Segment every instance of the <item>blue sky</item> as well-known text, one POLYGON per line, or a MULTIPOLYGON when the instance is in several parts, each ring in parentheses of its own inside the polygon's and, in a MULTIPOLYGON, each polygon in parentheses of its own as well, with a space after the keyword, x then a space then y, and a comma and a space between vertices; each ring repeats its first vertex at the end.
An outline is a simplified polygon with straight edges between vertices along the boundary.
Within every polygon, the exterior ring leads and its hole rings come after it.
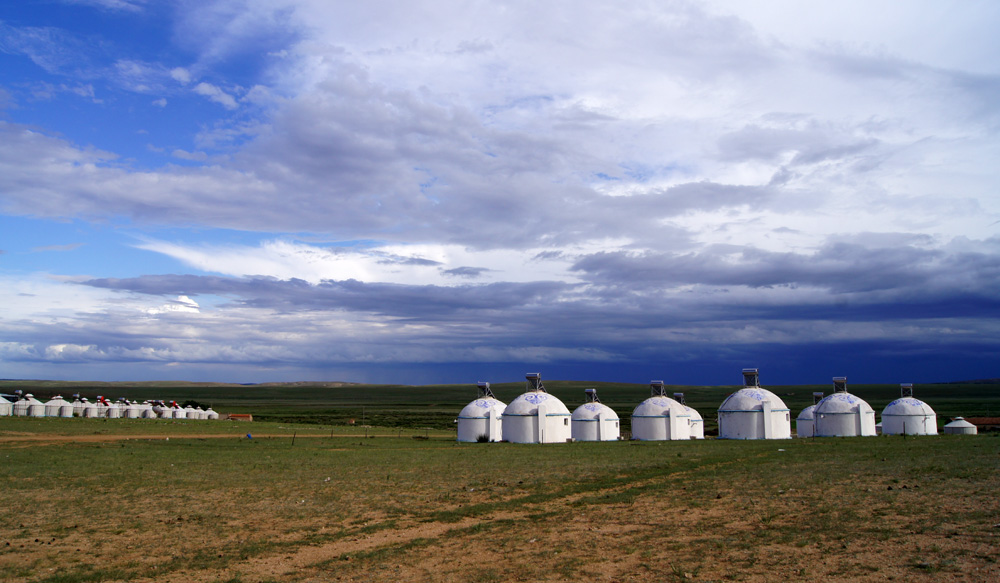
POLYGON ((1000 6, 992 2, 548 2, 401 2, 51 0, 0 5, 0 377, 111 380, 183 379, 239 382, 313 380, 406 383, 513 381, 540 370, 546 379, 737 385, 742 367, 760 367, 764 384, 821 383, 845 374, 854 382, 928 382, 1000 376, 1000 38, 1000 6))

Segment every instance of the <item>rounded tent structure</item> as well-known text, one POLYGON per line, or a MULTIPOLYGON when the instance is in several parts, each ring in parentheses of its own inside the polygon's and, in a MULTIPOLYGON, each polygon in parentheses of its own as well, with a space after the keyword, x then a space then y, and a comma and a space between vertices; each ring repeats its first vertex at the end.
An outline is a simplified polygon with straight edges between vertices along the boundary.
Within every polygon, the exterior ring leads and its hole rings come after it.
POLYGON ((159 417, 152 404, 148 401, 144 401, 141 407, 140 417, 144 419, 155 419, 159 417))
POLYGON ((57 396, 45 403, 45 415, 51 417, 72 417, 74 412, 74 408, 73 404, 65 400, 61 396, 57 396))
POLYGON ((674 400, 682 405, 690 416, 690 439, 704 439, 704 421, 702 415, 696 410, 686 404, 684 393, 674 393, 674 400))
POLYGON ((804 408, 796 418, 796 435, 799 437, 815 437, 815 427, 814 423, 815 415, 814 413, 816 406, 815 404, 804 408))
POLYGON ((83 412, 82 416, 86 418, 96 418, 100 416, 100 410, 97 403, 91 402, 88 399, 84 398, 82 399, 83 407, 83 412))
POLYGON ((547 393, 543 387, 539 373, 527 373, 526 392, 514 399, 504 410, 502 416, 502 435, 504 441, 516 443, 563 443, 571 440, 570 412, 559 399, 547 393))
POLYGON ((846 377, 835 377, 834 382, 835 392, 821 400, 814 409, 815 436, 822 437, 876 436, 875 412, 866 401, 846 391, 846 377))
POLYGON ((476 442, 480 441, 497 442, 502 439, 502 426, 503 414, 507 405, 495 398, 488 382, 478 382, 477 387, 479 396, 461 410, 456 420, 457 426, 457 442, 476 442))
POLYGON ((8 416, 12 415, 13 411, 13 404, 4 397, 0 396, 0 416, 8 416))
POLYGON ((219 414, 210 407, 205 411, 206 417, 204 417, 208 420, 218 420, 219 418, 219 414))
POLYGON ((727 397, 718 409, 719 439, 789 439, 791 435, 790 410, 778 396, 759 386, 759 375, 757 369, 743 369, 744 387, 727 397))
POLYGON ((574 410, 571 416, 571 434, 573 439, 577 441, 615 441, 620 439, 620 419, 613 409, 601 403, 597 396, 596 389, 585 389, 586 402, 574 410))
POLYGON ((961 435, 976 435, 978 431, 977 427, 973 424, 967 421, 962 417, 956 417, 954 420, 944 426, 944 434, 961 435))
POLYGON ((130 419, 134 419, 141 418, 143 409, 140 403, 133 401, 131 402, 125 401, 122 408, 122 417, 130 419))
POLYGON ((912 396, 912 383, 901 384, 901 397, 888 404, 881 413, 882 427, 882 433, 886 435, 937 435, 937 419, 936 414, 932 408, 924 402, 912 396))
POLYGON ((162 401, 155 401, 152 407, 153 412, 157 418, 165 419, 169 419, 173 417, 173 411, 171 407, 166 404, 162 401))
POLYGON ((690 439, 704 439, 704 420, 700 413, 696 410, 685 404, 683 405, 690 416, 690 439))
POLYGON ((45 404, 37 399, 31 394, 26 394, 22 399, 16 402, 13 406, 13 414, 16 416, 43 417, 46 415, 46 411, 45 404))
POLYGON ((686 407, 677 401, 666 396, 663 381, 656 380, 650 382, 651 396, 642 402, 634 409, 631 417, 632 433, 632 439, 646 441, 683 440, 691 439, 691 416, 686 407))
POLYGON ((73 408, 73 415, 76 417, 83 417, 84 415, 85 399, 81 399, 80 395, 74 395, 73 408))
POLYGON ((105 416, 108 418, 120 418, 122 413, 121 408, 116 402, 105 401, 105 416))
POLYGON ((813 404, 802 410, 796 419, 796 435, 799 437, 815 437, 815 425, 814 425, 816 405, 820 402, 825 395, 821 392, 813 392, 813 404))

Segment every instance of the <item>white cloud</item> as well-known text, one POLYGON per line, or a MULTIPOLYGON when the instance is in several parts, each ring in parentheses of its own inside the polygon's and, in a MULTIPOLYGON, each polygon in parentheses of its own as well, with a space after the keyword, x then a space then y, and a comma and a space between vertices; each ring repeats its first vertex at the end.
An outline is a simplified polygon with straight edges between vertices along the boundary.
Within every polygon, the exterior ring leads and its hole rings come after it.
POLYGON ((221 105, 227 109, 234 109, 238 108, 238 104, 233 96, 230 95, 218 87, 205 82, 201 82, 194 87, 193 91, 198 94, 206 97, 210 100, 221 105))
POLYGON ((170 70, 170 75, 173 79, 182 84, 186 84, 190 83, 191 79, 190 72, 186 69, 181 67, 177 67, 170 70))

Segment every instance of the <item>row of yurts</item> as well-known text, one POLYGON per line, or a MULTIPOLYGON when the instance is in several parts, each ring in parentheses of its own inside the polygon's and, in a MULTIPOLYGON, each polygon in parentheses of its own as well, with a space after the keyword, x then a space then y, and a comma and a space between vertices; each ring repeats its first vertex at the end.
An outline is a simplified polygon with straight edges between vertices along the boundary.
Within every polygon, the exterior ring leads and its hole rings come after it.
MULTIPOLYGON (((528 373, 526 391, 507 405, 495 398, 488 383, 479 382, 479 397, 463 408, 457 419, 457 439, 462 442, 503 441, 518 443, 558 443, 570 441, 612 441, 621 439, 618 414, 600 402, 594 389, 586 390, 587 400, 571 414, 559 399, 545 391, 539 373, 528 373)), ((719 439, 791 439, 790 410, 777 395, 760 387, 758 369, 743 369, 744 387, 727 397, 718 410, 719 439)), ((815 404, 804 409, 796 420, 796 433, 801 437, 876 436, 875 412, 864 400, 846 391, 846 377, 835 377, 833 393, 820 399, 821 393, 814 393, 815 404)), ((685 404, 682 393, 675 393, 673 398, 667 397, 663 381, 651 381, 651 396, 636 407, 631 415, 632 439, 653 441, 704 439, 703 417, 685 404)), ((926 403, 912 397, 912 384, 902 384, 901 388, 903 396, 887 405, 882 413, 882 434, 929 435, 937 434, 936 413, 926 403)), ((974 433, 976 427, 960 418, 944 427, 947 433, 974 433)))
POLYGON ((182 407, 174 401, 146 401, 142 403, 120 399, 117 403, 100 396, 92 402, 85 398, 76 397, 72 403, 58 396, 47 402, 42 402, 29 393, 22 395, 13 403, 0 396, 0 416, 61 417, 154 419, 176 419, 215 420, 219 419, 219 414, 210 408, 204 411, 201 407, 182 407))

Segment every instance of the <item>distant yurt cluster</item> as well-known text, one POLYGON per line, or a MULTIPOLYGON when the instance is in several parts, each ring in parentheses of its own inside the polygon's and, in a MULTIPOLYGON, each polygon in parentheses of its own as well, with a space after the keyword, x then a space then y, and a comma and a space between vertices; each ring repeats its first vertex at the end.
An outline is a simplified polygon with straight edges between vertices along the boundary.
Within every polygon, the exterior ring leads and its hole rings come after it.
MULTIPOLYGON (((546 391, 539 373, 527 373, 524 392, 508 405, 497 399, 486 382, 477 383, 478 397, 462 409, 456 420, 458 442, 563 443, 573 441, 613 441, 622 439, 619 417, 614 410, 601 402, 595 389, 585 389, 584 402, 571 413, 563 402, 546 391)), ((833 377, 833 393, 813 392, 813 404, 803 409, 795 419, 797 437, 841 437, 885 435, 937 435, 937 416, 930 406, 913 396, 912 383, 901 384, 901 397, 888 404, 881 413, 881 423, 876 425, 876 412, 866 401, 847 391, 847 377, 833 377)), ((718 438, 739 440, 788 439, 792 437, 790 410, 779 396, 761 386, 758 368, 743 369, 743 388, 727 396, 717 411, 718 438)), ((631 439, 641 441, 673 441, 705 438, 704 420, 700 413, 686 404, 683 392, 668 398, 663 380, 650 381, 650 396, 635 407, 631 416, 631 439)), ((959 417, 944 427, 944 432, 951 434, 976 434, 976 426, 959 417)))
POLYGON ((215 420, 220 418, 219 414, 210 408, 206 409, 191 406, 183 407, 175 401, 166 402, 158 400, 139 402, 122 398, 116 401, 111 401, 100 395, 93 401, 75 394, 75 400, 71 403, 59 395, 44 403, 30 394, 20 394, 19 390, 12 401, 0 396, 0 416, 45 417, 58 417, 158 419, 215 420))
POLYGON ((881 412, 881 423, 876 423, 874 410, 867 402, 847 391, 847 377, 833 377, 833 394, 824 397, 822 393, 814 393, 814 405, 806 408, 797 417, 796 432, 799 437, 830 437, 875 436, 880 432, 885 435, 937 435, 937 415, 927 403, 913 397, 913 383, 901 383, 901 397, 889 403, 881 412))

